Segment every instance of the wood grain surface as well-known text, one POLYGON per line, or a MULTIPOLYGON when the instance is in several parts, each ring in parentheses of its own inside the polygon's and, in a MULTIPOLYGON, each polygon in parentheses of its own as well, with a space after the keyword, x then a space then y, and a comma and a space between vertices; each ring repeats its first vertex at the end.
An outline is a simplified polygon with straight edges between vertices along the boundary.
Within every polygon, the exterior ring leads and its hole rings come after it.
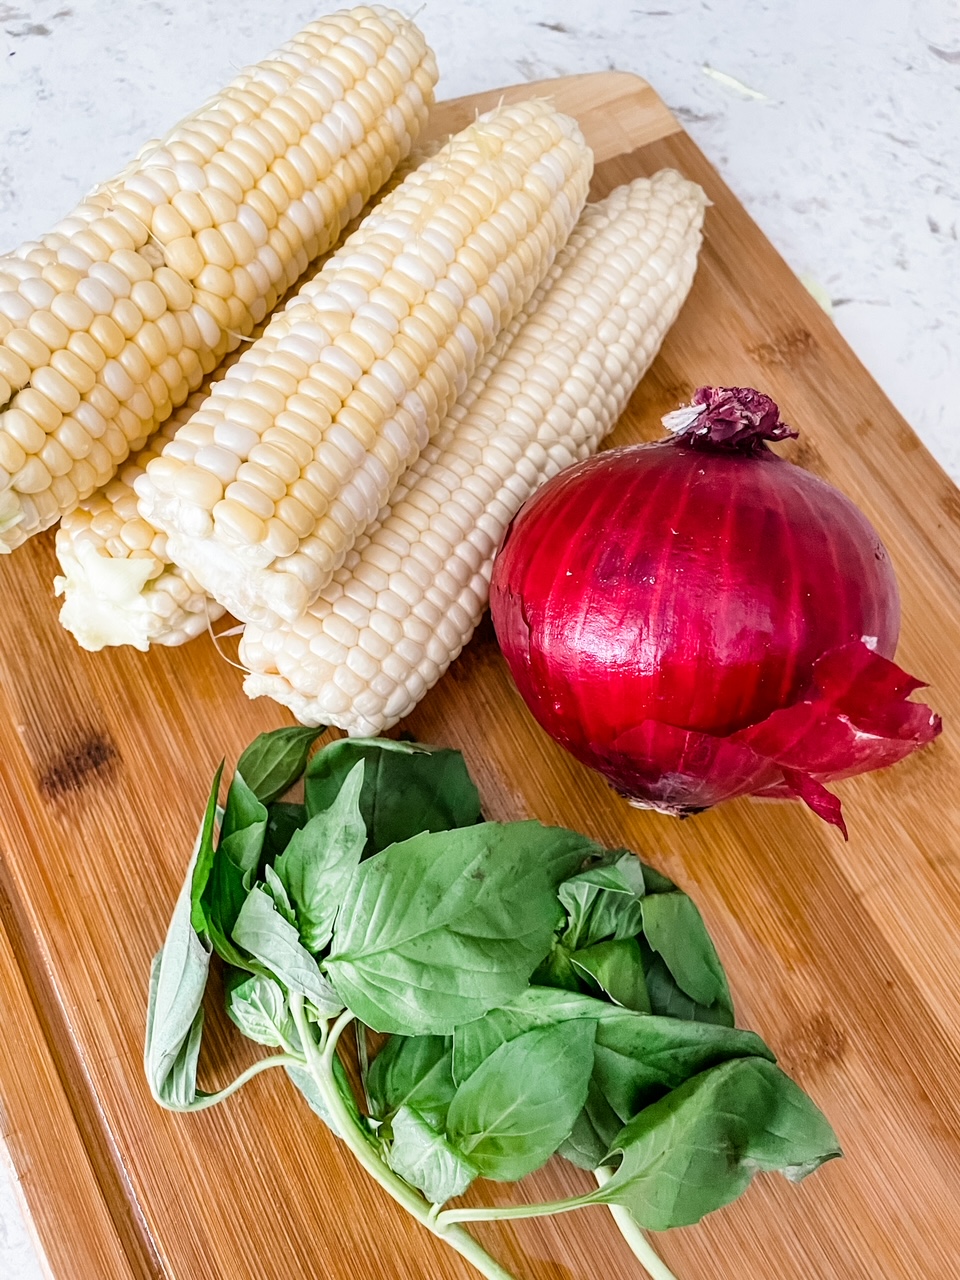
MULTIPOLYGON (((703 185, 711 200, 702 259, 691 297, 613 437, 613 444, 658 436, 660 417, 702 383, 752 384, 772 395, 802 437, 783 451, 845 490, 876 523, 902 583, 904 624, 899 661, 931 682, 929 700, 946 720, 941 740, 892 770, 841 783, 850 844, 797 804, 742 800, 684 822, 634 810, 541 734, 514 692, 487 625, 404 727, 418 737, 464 750, 492 818, 537 817, 635 848, 689 891, 701 906, 731 978, 741 1024, 759 1030, 832 1120, 847 1154, 797 1187, 762 1176, 741 1201, 697 1226, 658 1237, 657 1247, 682 1280, 909 1280, 960 1277, 960 765, 954 726, 960 722, 960 496, 647 84, 628 75, 605 73, 496 92, 438 107, 433 129, 447 130, 499 99, 545 94, 580 119, 599 156, 593 194, 670 164, 703 185)), ((245 700, 238 675, 204 639, 177 651, 82 653, 56 624, 52 534, 34 540, 0 565, 6 624, 0 634, 0 710, 6 746, 0 766, 0 886, 9 950, 0 949, 0 1087, 12 1153, 57 1280, 367 1278, 465 1280, 473 1272, 371 1186, 283 1080, 262 1076, 223 1107, 195 1116, 171 1116, 152 1104, 141 1069, 148 962, 162 940, 211 774, 224 753, 231 763, 254 733, 284 721, 274 704, 245 700)), ((476 1232, 524 1280, 574 1280, 642 1275, 602 1208, 476 1232)), ((212 1000, 204 1084, 224 1083, 257 1052, 229 1029, 212 1000)), ((516 1188, 486 1184, 474 1199, 553 1198, 586 1184, 585 1176, 557 1160, 516 1188)))

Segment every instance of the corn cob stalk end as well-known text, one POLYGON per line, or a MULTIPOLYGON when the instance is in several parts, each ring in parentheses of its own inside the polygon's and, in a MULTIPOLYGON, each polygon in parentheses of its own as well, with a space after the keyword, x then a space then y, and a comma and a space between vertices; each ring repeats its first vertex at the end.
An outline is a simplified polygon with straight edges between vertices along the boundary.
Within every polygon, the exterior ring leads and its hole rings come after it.
POLYGON ((54 579, 55 594, 65 596, 59 617, 61 625, 72 634, 80 646, 89 651, 98 651, 106 646, 129 645, 146 652, 150 643, 141 593, 146 585, 162 568, 153 557, 121 560, 103 557, 87 542, 80 542, 58 552, 63 573, 54 579))
POLYGON ((202 634, 225 610, 206 595, 194 580, 172 567, 164 555, 146 554, 124 557, 107 554, 94 537, 72 537, 58 541, 57 554, 63 572, 54 579, 55 594, 65 597, 59 616, 60 624, 73 635, 78 644, 89 652, 126 644, 146 653, 152 644, 179 645, 202 634))

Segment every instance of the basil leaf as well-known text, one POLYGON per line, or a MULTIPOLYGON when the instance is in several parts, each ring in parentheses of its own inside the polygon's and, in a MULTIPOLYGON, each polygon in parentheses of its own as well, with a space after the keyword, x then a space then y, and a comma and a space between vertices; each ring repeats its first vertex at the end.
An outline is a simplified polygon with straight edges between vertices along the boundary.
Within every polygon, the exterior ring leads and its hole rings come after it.
POLYGON ((365 762, 364 783, 360 797, 360 809, 367 833, 366 856, 427 831, 442 831, 473 825, 481 820, 480 799, 460 753, 452 750, 379 738, 375 739, 342 739, 329 744, 313 757, 305 775, 306 805, 310 816, 330 807, 352 768, 361 760, 365 762))
POLYGON ((272 864, 284 851, 296 831, 306 825, 308 819, 305 804, 277 801, 267 806, 268 816, 267 827, 264 839, 262 857, 265 862, 272 864))
POLYGON ((778 1170, 797 1180, 841 1153, 835 1135, 821 1112, 800 1088, 771 1063, 758 1057, 730 1061, 698 1075, 644 1110, 619 1133, 610 1154, 621 1156, 621 1164, 611 1179, 589 1198, 592 1203, 623 1204, 643 1229, 658 1230, 693 1224, 706 1214, 734 1200, 747 1187, 755 1172, 778 1170))
POLYGON ((205 817, 168 929, 163 947, 154 959, 151 969, 144 1057, 144 1068, 153 1097, 161 1104, 176 1107, 186 1106, 197 1097, 196 1074, 204 1016, 202 1002, 208 979, 211 949, 208 941, 200 936, 192 924, 193 890, 199 856, 209 835, 205 817))
POLYGON ((286 850, 275 864, 275 870, 292 897, 303 943, 309 952, 320 952, 331 939, 335 919, 350 880, 360 860, 367 836, 358 804, 366 766, 362 758, 350 771, 329 808, 317 814, 300 830, 294 833, 286 850))
MULTIPOLYGON (((225 853, 214 846, 214 829, 218 814, 217 801, 223 768, 222 761, 213 780, 184 890, 187 895, 188 925, 195 935, 193 969, 199 974, 199 946, 205 956, 208 969, 211 948, 229 962, 239 967, 256 968, 230 944, 224 928, 224 914, 229 915, 230 904, 246 892, 242 885, 244 871, 234 866, 225 853)), ((174 951, 157 968, 159 986, 157 994, 162 1006, 169 996, 174 951)), ((242 796, 222 814, 226 824, 228 812, 235 833, 241 830, 239 812, 243 800, 242 796)), ((180 1062, 178 1069, 185 1080, 189 1074, 190 1064, 188 1056, 180 1062)), ((202 1019, 197 998, 197 1029, 191 1033, 197 1037, 197 1049, 202 1019)), ((186 933, 180 932, 178 947, 183 949, 186 933)), ((184 908, 179 899, 174 918, 184 908)))
POLYGON ((199 1055, 202 1041, 204 1017, 202 1008, 192 1023, 189 1034, 183 1044, 173 1064, 164 1086, 164 1090, 167 1100, 177 1106, 186 1106, 198 1099, 208 1095, 196 1088, 199 1055))
POLYGON ((245 1036, 262 1045, 281 1047, 298 1044, 298 1037, 283 988, 275 980, 259 975, 252 976, 233 970, 226 979, 225 1004, 227 1014, 245 1036))
POLYGON ((244 958, 231 943, 230 938, 235 921, 254 881, 259 863, 268 813, 238 773, 234 777, 229 790, 221 826, 219 842, 213 855, 202 901, 208 932, 214 948, 224 961, 239 967, 249 967, 244 958))
POLYGON ((204 936, 209 925, 203 899, 208 883, 214 859, 214 829, 217 813, 217 802, 224 764, 222 760, 214 776, 203 817, 195 851, 191 862, 192 872, 190 879, 190 918, 192 926, 199 936, 204 936))
POLYGON ((452 1051, 447 1039, 438 1036, 405 1037, 392 1036, 374 1060, 367 1076, 367 1088, 374 1117, 380 1119, 388 1118, 405 1106, 414 1108, 423 1118, 440 1128, 444 1125, 448 1108, 456 1090, 451 1070, 452 1051))
POLYGON ((607 857, 615 858, 572 877, 560 887, 559 896, 568 916, 568 926, 561 939, 570 951, 582 949, 606 939, 619 939, 635 936, 642 927, 642 898, 645 891, 642 866, 633 854, 616 851, 607 857))
POLYGON ((732 1001, 723 969, 699 911, 691 899, 680 891, 649 896, 642 901, 643 933, 649 946, 660 955, 680 989, 695 1002, 706 1007, 715 1005, 732 1010, 732 1001))
POLYGON ((277 911, 284 920, 293 927, 297 929, 297 921, 293 906, 289 898, 285 885, 273 867, 267 864, 264 869, 264 879, 265 883, 260 886, 271 898, 277 911))
POLYGON ((689 1079, 712 1067, 733 1059, 753 1057, 774 1061, 774 1056, 760 1037, 751 1032, 698 1022, 683 1022, 672 1019, 614 1010, 597 1025, 594 1078, 606 1099, 623 1122, 629 1121, 645 1107, 689 1079))
POLYGON ((415 1110, 403 1105, 394 1117, 392 1123, 393 1140, 386 1151, 386 1160, 390 1168, 411 1185, 417 1187, 432 1204, 440 1204, 465 1192, 477 1175, 476 1169, 446 1138, 415 1110))
POLYGON ((630 894, 636 897, 643 897, 646 891, 646 884, 643 865, 637 856, 628 850, 616 849, 604 851, 597 863, 586 868, 580 873, 570 878, 569 883, 591 884, 614 893, 630 894))
POLYGON ((344 1003, 372 1029, 403 1034, 445 1034, 518 993, 548 949, 560 914, 555 885, 595 847, 582 835, 530 821, 510 824, 487 823, 442 833, 426 833, 397 844, 361 863, 354 873, 337 920, 326 971, 344 1003))
POLYGON ((267 968, 238 948, 222 928, 218 919, 214 918, 210 924, 210 938, 214 951, 227 965, 250 973, 265 976, 270 976, 267 968))
POLYGON ((652 1011, 656 1015, 687 1021, 694 1021, 732 1027, 735 1021, 732 1007, 721 1003, 709 1006, 703 1006, 692 1000, 677 985, 661 957, 653 954, 641 940, 639 944, 644 958, 645 979, 652 1011))
POLYGON ((239 895, 235 900, 227 899, 226 919, 234 918, 252 883, 258 869, 268 817, 266 808, 257 798, 238 771, 234 776, 228 793, 217 851, 218 856, 214 863, 212 877, 216 878, 218 871, 222 871, 224 857, 230 870, 224 885, 227 892, 239 895))
POLYGON ((463 1083, 489 1057, 502 1045, 533 1029, 575 1019, 595 1020, 617 1013, 614 1008, 589 996, 544 987, 530 986, 515 997, 492 1010, 483 1017, 456 1028, 453 1034, 452 1073, 457 1084, 463 1083))
POLYGON ((340 1012, 343 1007, 330 985, 321 973, 316 961, 301 944, 297 930, 278 913, 271 897, 258 886, 250 892, 238 916, 233 932, 233 940, 268 969, 287 990, 300 993, 311 1001, 322 1017, 332 1016, 340 1012))
POLYGON ((570 1135, 558 1148, 558 1154, 578 1167, 592 1172, 603 1164, 612 1144, 621 1130, 623 1122, 607 1101, 595 1079, 591 1078, 585 1105, 576 1120, 570 1135))
POLYGON ((311 747, 318 737, 325 731, 323 727, 314 728, 291 726, 260 734, 245 750, 238 761, 237 770, 250 790, 262 804, 270 804, 284 794, 303 773, 311 747))
MULTIPOLYGON (((250 828, 265 827, 267 816, 266 806, 262 804, 238 770, 231 782, 223 815, 220 832, 220 844, 236 836, 245 834, 250 828)), ((257 863, 251 858, 247 865, 253 864, 251 869, 255 869, 257 863)))
POLYGON ((457 1090, 448 1114, 447 1133, 454 1145, 475 1165, 481 1176, 502 1181, 514 1181, 542 1166, 569 1135, 585 1102, 592 1069, 595 1022, 578 1020, 535 1029, 501 1045, 457 1090))
POLYGON ((572 992, 581 992, 584 985, 580 979, 571 959, 572 953, 559 941, 555 940, 551 950, 534 972, 531 978, 531 983, 538 986, 563 989, 572 992))
POLYGON ((645 980, 641 950, 635 938, 630 937, 599 943, 586 949, 575 952, 570 956, 572 965, 598 987, 613 1002, 623 1007, 643 1013, 650 1013, 651 1006, 645 980))
POLYGON ((189 1024, 184 1035, 176 1039, 171 1035, 171 1051, 162 1056, 154 1047, 163 1040, 163 1034, 157 1036, 154 1010, 162 960, 162 951, 155 956, 151 965, 145 1050, 145 1068, 152 1095, 158 1103, 172 1109, 185 1108, 197 1098, 196 1077, 204 1018, 204 1011, 200 1007, 189 1024))
POLYGON ((676 891, 677 887, 674 883, 655 869, 645 863, 641 862, 642 871, 646 894, 651 895, 676 891))

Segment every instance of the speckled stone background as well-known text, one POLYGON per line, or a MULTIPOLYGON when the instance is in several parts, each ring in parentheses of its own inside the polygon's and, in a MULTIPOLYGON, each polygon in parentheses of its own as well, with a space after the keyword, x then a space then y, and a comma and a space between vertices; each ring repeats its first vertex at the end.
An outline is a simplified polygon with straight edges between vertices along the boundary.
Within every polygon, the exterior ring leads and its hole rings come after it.
MULTIPOLYGON (((954 0, 561 0, 427 0, 415 15, 439 57, 442 97, 509 83, 607 68, 636 71, 650 80, 797 273, 830 300, 836 323, 859 356, 952 476, 960 480, 960 5, 954 0)), ((91 186, 116 171, 146 139, 162 133, 248 63, 262 57, 311 18, 339 6, 316 0, 0 0, 0 252, 49 227, 91 186)), ((14 1184, 0 1164, 0 1280, 38 1280, 43 1275, 19 1211, 14 1184)))

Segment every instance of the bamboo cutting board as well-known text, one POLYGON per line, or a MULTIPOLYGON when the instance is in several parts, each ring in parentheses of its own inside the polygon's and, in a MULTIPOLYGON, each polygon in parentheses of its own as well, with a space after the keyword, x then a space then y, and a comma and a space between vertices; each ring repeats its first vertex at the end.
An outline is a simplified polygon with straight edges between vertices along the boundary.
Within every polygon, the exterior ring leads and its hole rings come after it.
MULTIPOLYGON (((647 84, 626 74, 605 73, 494 92, 438 107, 433 130, 457 128, 495 101, 545 93, 579 119, 598 156, 594 193, 670 164, 702 184, 713 202, 694 292, 613 438, 616 444, 660 435, 659 419, 701 383, 752 384, 773 395, 802 438, 784 451, 847 492, 877 525, 898 570, 903 598, 902 664, 925 677, 948 729, 938 743, 891 770, 841 784, 851 843, 797 805, 739 801, 686 822, 634 810, 545 738, 518 701, 487 626, 404 727, 420 739, 464 749, 491 818, 535 817, 636 849, 685 887, 701 906, 731 977, 741 1024, 758 1030, 833 1121, 847 1154, 798 1187, 761 1177, 742 1200, 696 1227, 658 1237, 657 1247, 682 1280, 895 1280, 960 1277, 960 761, 953 729, 960 721, 960 496, 647 84)), ((3 1129, 55 1280, 367 1278, 464 1280, 473 1273, 369 1183, 286 1083, 268 1073, 217 1110, 173 1117, 151 1103, 141 1066, 148 964, 163 937, 211 775, 222 754, 232 763, 252 736, 284 720, 274 704, 245 700, 238 675, 204 639, 177 651, 84 653, 57 627, 52 533, 0 563, 5 621, 0 637, 0 716, 6 745, 0 761, 0 1089, 3 1129)), ((530 1280, 640 1276, 604 1209, 476 1231, 504 1264, 530 1280)), ((212 1019, 203 1083, 219 1087, 252 1059, 255 1048, 212 1019)), ((557 1160, 516 1191, 488 1184, 476 1196, 552 1199, 586 1185, 585 1176, 557 1160)))

